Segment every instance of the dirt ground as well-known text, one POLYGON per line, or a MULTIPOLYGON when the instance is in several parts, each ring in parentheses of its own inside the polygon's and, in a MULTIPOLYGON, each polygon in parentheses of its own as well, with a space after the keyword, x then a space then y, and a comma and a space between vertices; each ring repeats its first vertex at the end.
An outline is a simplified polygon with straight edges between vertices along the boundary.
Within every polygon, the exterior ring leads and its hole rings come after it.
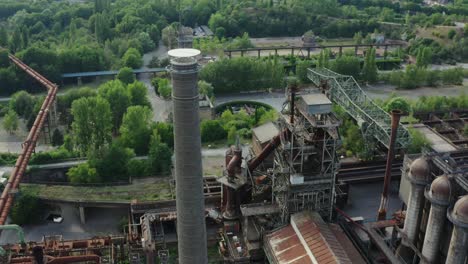
MULTIPOLYGON (((18 130, 11 134, 3 128, 3 116, 0 120, 0 152, 13 153, 21 153, 22 149, 21 145, 22 145, 23 141, 27 138, 28 133, 26 129, 26 126, 23 120, 20 120, 18 130)), ((40 140, 36 148, 36 151, 42 151, 52 149, 53 147, 43 144, 43 140, 40 140)))
POLYGON ((468 93, 468 79, 465 79, 464 86, 451 86, 429 87, 423 87, 415 89, 409 90, 397 90, 395 86, 392 85, 382 84, 363 86, 363 90, 372 98, 384 99, 388 97, 393 93, 399 96, 409 99, 417 99, 422 96, 447 96, 451 97, 454 96, 458 96, 463 93, 468 93))

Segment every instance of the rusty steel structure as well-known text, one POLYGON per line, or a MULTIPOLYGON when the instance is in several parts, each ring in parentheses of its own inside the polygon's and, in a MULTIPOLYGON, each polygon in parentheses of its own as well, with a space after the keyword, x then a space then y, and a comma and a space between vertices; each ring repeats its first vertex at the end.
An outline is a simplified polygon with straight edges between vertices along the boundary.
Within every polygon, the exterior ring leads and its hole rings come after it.
POLYGON ((388 202, 388 191, 391 180, 392 172, 392 166, 395 154, 394 155, 395 145, 395 141, 397 134, 400 118, 401 114, 402 114, 400 110, 391 110, 391 133, 388 151, 384 180, 384 184, 381 199, 380 206, 378 210, 378 215, 377 220, 384 220, 386 217, 386 210, 388 202))
POLYGON ((20 182, 27 167, 30 158, 35 149, 40 133, 49 114, 49 112, 54 102, 59 86, 51 82, 33 69, 11 54, 9 54, 9 59, 18 67, 24 71, 30 76, 47 88, 47 95, 42 105, 26 140, 24 141, 22 153, 18 157, 11 175, 4 189, 0 198, 0 225, 4 225, 7 218, 14 199, 14 195, 18 190, 20 182))

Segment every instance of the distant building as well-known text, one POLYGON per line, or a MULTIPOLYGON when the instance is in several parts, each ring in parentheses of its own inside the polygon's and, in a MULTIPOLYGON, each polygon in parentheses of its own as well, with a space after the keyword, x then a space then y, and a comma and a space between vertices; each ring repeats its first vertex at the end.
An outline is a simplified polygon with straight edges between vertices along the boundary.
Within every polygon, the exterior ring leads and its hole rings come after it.
POLYGON ((303 47, 311 47, 316 45, 316 37, 312 31, 307 31, 302 37, 303 47))
POLYGON ((202 26, 195 27, 193 30, 194 37, 197 38, 210 37, 214 35, 214 34, 206 25, 202 25, 202 26))

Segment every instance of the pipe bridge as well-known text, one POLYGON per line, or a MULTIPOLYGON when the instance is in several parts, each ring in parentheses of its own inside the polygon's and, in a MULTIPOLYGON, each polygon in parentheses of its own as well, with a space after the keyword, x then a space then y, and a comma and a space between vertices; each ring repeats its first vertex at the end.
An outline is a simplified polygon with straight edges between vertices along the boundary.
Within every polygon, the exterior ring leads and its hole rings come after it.
MULTIPOLYGON (((362 89, 352 76, 342 75, 325 68, 309 69, 307 74, 309 79, 318 87, 335 103, 339 105, 357 122, 361 129, 367 146, 367 151, 372 151, 374 147, 373 143, 379 142, 388 149, 390 144, 391 124, 391 119, 390 115, 372 101, 362 89)), ((395 145, 395 149, 404 149, 410 144, 410 136, 406 128, 400 125, 398 129, 395 145)))

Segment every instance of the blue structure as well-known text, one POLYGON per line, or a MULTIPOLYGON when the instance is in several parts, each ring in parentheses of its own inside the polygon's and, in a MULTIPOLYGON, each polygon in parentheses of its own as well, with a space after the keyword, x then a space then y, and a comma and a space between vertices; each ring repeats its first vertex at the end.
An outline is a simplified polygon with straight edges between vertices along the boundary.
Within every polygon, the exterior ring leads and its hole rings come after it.
MULTIPOLYGON (((108 76, 117 75, 119 71, 115 70, 111 71, 103 71, 87 72, 69 73, 65 73, 60 76, 64 79, 67 78, 93 77, 102 76, 108 76)), ((147 69, 137 69, 133 70, 133 73, 137 74, 144 73, 152 73, 165 72, 167 68, 149 68, 147 69)))

